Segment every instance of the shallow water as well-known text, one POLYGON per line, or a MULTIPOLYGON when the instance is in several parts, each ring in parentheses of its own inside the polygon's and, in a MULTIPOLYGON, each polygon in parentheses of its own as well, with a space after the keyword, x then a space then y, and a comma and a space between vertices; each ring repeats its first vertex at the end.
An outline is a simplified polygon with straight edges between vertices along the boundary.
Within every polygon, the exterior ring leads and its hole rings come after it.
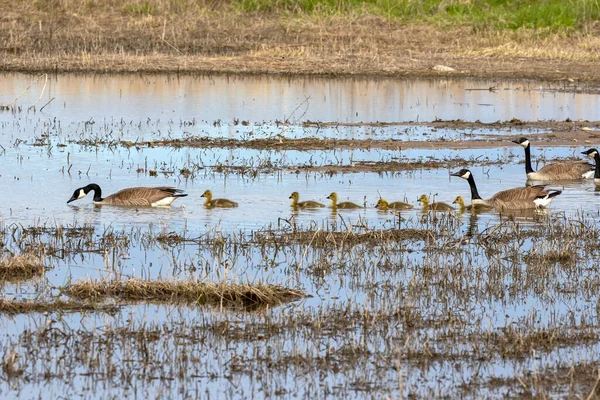
MULTIPOLYGON (((40 96, 40 82, 18 100, 24 110, 0 112, 0 177, 6 197, 0 212, 2 226, 47 227, 92 225, 94 241, 111 232, 128 238, 108 251, 83 251, 65 256, 49 255, 46 277, 28 283, 3 285, 5 298, 35 298, 59 291, 64 284, 86 278, 123 277, 221 280, 227 265, 230 280, 280 282, 307 290, 313 297, 268 312, 269 318, 285 320, 287 314, 312 313, 331 307, 377 308, 400 299, 426 313, 439 314, 441 293, 432 289, 429 297, 412 297, 410 283, 423 278, 425 268, 440 270, 423 243, 410 241, 396 254, 384 254, 384 250, 367 248, 347 253, 293 245, 283 251, 261 247, 257 235, 303 228, 334 230, 405 227, 428 228, 433 217, 423 214, 416 200, 423 193, 450 204, 457 195, 469 198, 468 183, 448 174, 460 168, 380 173, 366 172, 331 175, 325 172, 295 172, 298 166, 354 165, 359 162, 386 161, 468 160, 482 196, 526 184, 522 148, 510 143, 499 149, 277 151, 271 150, 178 148, 128 148, 110 145, 112 141, 202 136, 233 138, 265 137, 282 134, 288 137, 319 136, 345 138, 392 138, 403 140, 456 139, 497 134, 489 131, 470 132, 401 126, 402 122, 463 119, 467 121, 532 120, 594 119, 599 105, 597 96, 556 91, 563 88, 541 83, 467 80, 351 80, 208 77, 61 75, 51 77, 40 105, 56 97, 42 112, 25 109, 40 96), (189 193, 169 208, 143 209, 92 206, 91 196, 67 205, 73 190, 92 182, 99 184, 106 195, 126 187, 172 185, 189 193), (157 235, 175 232, 190 239, 218 235, 248 240, 242 252, 227 247, 221 251, 191 243, 170 245, 153 241, 157 235), (338 192, 341 201, 352 201, 367 207, 353 211, 323 209, 293 213, 288 196, 298 190, 302 200, 312 199, 327 204, 329 192, 338 192), (239 208, 205 210, 200 195, 207 189, 238 202, 239 208), (397 216, 373 208, 380 195, 390 201, 406 200, 416 207, 397 216), (360 126, 320 128, 301 126, 306 121, 332 122, 399 123, 392 127, 360 126), (327 260, 330 270, 308 272, 297 265, 318 269, 316 260, 327 260), (246 167, 250 173, 220 172, 220 166, 246 167), (377 262, 383 258, 398 267, 392 271, 381 268, 377 262), (368 287, 391 282, 393 287, 374 292, 368 287), (366 269, 351 275, 347 271, 362 261, 366 269), (185 167, 196 172, 188 179, 178 172, 185 167), (159 171, 156 177, 148 175, 149 168, 159 171), (72 143, 89 139, 90 145, 72 143)), ((494 330, 528 318, 535 309, 540 321, 595 314, 597 300, 549 289, 553 299, 532 289, 519 292, 520 297, 494 295, 474 305, 468 299, 444 298, 443 306, 459 315, 479 318, 494 330)), ((145 321, 169 327, 226 320, 241 324, 261 317, 194 307, 149 305, 126 306, 115 316, 76 313, 62 317, 61 323, 94 332, 97 326, 145 326, 145 321)), ((246 375, 237 375, 235 386, 223 377, 229 370, 223 360, 237 357, 238 352, 227 345, 226 357, 208 348, 198 352, 198 358, 212 360, 207 366, 198 366, 189 382, 207 387, 190 391, 190 398, 228 390, 232 398, 252 388, 261 397, 278 392, 275 387, 261 392, 246 375)), ((600 192, 591 181, 551 185, 564 191, 552 204, 549 216, 584 216, 595 222, 600 218, 600 192)), ((402 365, 407 384, 425 396, 449 388, 459 375, 472 376, 471 365, 451 376, 452 367, 442 362, 438 368, 412 368, 410 364, 402 365)), ((0 324, 10 341, 49 322, 44 315, 11 316, 0 324)), ((497 225, 502 221, 497 214, 485 213, 475 217, 459 214, 451 225, 462 236, 497 225)), ((16 74, 0 75, 0 105, 12 100, 28 85, 32 77, 16 74)), ((577 158, 585 147, 580 146, 534 149, 534 160, 577 158)), ((52 393, 88 393, 90 380, 80 377, 72 383, 56 378, 50 385, 52 393)), ((165 388, 138 378, 133 386, 143 385, 148 395, 181 393, 181 380, 165 388)), ((1 395, 17 397, 20 389, 42 394, 39 381, 12 387, 0 383, 1 395)), ((503 366, 498 362, 487 365, 486 377, 509 375, 529 365, 503 366)), ((301 387, 293 372, 278 375, 277 384, 288 390, 301 387)), ((332 371, 323 381, 332 387, 348 387, 348 378, 332 371)), ((471 260, 488 275, 489 260, 473 246, 471 260)), ((548 219, 518 218, 526 229, 539 229, 548 219)), ((390 393, 397 395, 395 370, 384 376, 390 393)), ((379 352, 390 351, 390 342, 373 340, 369 347, 379 352)), ((118 385, 103 388, 103 395, 132 394, 118 385)), ((6 237, 2 245, 15 252, 22 251, 14 238, 6 237)), ((298 342, 286 337, 281 353, 292 353, 298 342)), ((375 380, 379 371, 371 365, 362 372, 375 380)), ((522 251, 532 250, 537 243, 529 239, 522 242, 522 251)), ((180 354, 166 336, 166 354, 180 354)), ((506 287, 519 286, 519 278, 505 277, 506 287)), ((256 343, 248 353, 263 354, 263 342, 256 343)), ((320 347, 302 336, 300 348, 320 347)), ((402 327, 395 327, 388 337, 403 337, 402 327)), ((125 346, 118 349, 117 358, 132 350, 125 346)), ((325 393, 307 390, 300 392, 310 395, 325 393)), ((338 338, 323 343, 335 347, 338 338)), ((568 354, 581 358, 577 349, 568 354)), ((580 263, 593 265, 593 258, 580 263)), ((505 259, 506 265, 521 266, 505 259)), ((42 241, 53 241, 50 233, 42 241)))

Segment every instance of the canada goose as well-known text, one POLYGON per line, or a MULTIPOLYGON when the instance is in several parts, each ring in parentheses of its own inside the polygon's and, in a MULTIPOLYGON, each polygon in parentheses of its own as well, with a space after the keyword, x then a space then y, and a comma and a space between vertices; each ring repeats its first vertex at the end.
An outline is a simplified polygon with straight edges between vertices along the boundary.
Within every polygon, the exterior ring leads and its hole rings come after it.
POLYGON ((457 204, 459 206, 459 210, 461 213, 465 211, 469 211, 472 210, 472 205, 465 205, 464 198, 463 200, 462 196, 457 196, 453 202, 453 204, 457 204))
POLYGON ((319 208, 325 207, 326 206, 322 204, 315 201, 308 200, 308 201, 299 202, 299 193, 297 192, 293 192, 290 196, 289 198, 292 199, 291 207, 295 209, 298 208, 302 209, 319 208))
POLYGON ((213 208, 217 207, 224 208, 228 208, 237 207, 239 203, 226 199, 212 199, 212 193, 210 190, 206 190, 201 196, 206 198, 203 204, 206 208, 213 208))
POLYGON ((364 208, 352 202, 347 202, 337 203, 338 199, 338 197, 337 193, 333 192, 326 198, 331 200, 330 208, 337 209, 353 209, 364 208))
POLYGON ((124 189, 106 197, 102 198, 101 188, 96 184, 90 184, 74 191, 72 196, 66 203, 70 203, 86 196, 90 191, 94 191, 93 203, 97 205, 132 206, 145 207, 168 206, 178 198, 188 196, 180 190, 172 187, 137 187, 124 189))
POLYGON ((525 150, 525 166, 527 178, 529 180, 547 181, 558 180, 564 180, 587 179, 592 177, 594 173, 594 166, 586 161, 584 160, 557 162, 546 165, 537 172, 534 171, 531 164, 530 142, 527 138, 523 137, 512 142, 521 145, 525 150))
POLYGON ((468 181, 471 191, 472 205, 477 207, 482 206, 491 207, 499 210, 522 209, 532 209, 540 207, 546 207, 552 202, 553 198, 562 193, 560 190, 546 190, 544 185, 540 185, 515 188, 501 191, 496 193, 490 198, 486 200, 482 199, 478 193, 477 188, 472 173, 467 169, 462 169, 450 176, 456 176, 468 181))
POLYGON ((427 195, 424 194, 419 197, 418 201, 422 203, 423 205, 423 210, 426 211, 453 211, 454 209, 453 207, 447 204, 440 202, 429 203, 429 199, 428 199, 427 195))
POLYGON ((589 157, 594 158, 595 162, 595 164, 594 183, 599 184, 600 184, 600 154, 599 154, 597 149, 593 148, 583 152, 582 153, 589 157))
POLYGON ((385 200, 381 198, 382 199, 379 199, 376 205, 376 208, 383 210, 391 209, 396 210, 406 210, 414 208, 413 205, 403 202, 395 202, 389 203, 385 200))

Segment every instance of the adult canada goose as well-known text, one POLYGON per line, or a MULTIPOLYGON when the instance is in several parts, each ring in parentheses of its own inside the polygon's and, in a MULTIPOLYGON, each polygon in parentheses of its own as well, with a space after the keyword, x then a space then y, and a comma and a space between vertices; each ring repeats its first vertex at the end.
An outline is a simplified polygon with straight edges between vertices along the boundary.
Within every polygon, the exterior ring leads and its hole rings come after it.
POLYGON ((528 180, 546 181, 561 180, 567 180, 586 179, 591 178, 594 174, 594 166, 586 161, 584 160, 557 162, 546 165, 537 172, 534 171, 531 164, 530 143, 529 139, 523 137, 512 142, 521 145, 525 150, 525 167, 528 180))
POLYGON ((424 194, 419 197, 418 201, 422 203, 423 205, 423 210, 426 211, 453 211, 455 208, 445 203, 439 202, 429 203, 429 199, 428 199, 427 195, 424 194))
POLYGON ((335 209, 353 209, 364 208, 352 202, 344 202, 338 203, 338 197, 337 193, 333 192, 326 198, 331 200, 330 208, 335 209))
POLYGON ((600 155, 597 149, 593 148, 583 152, 581 153, 589 157, 594 158, 595 162, 595 166, 594 181, 595 184, 600 184, 600 155))
POLYGON ((540 185, 515 188, 501 191, 496 193, 490 198, 485 200, 480 197, 472 173, 467 169, 462 169, 459 171, 451 174, 451 176, 456 176, 468 181, 471 191, 472 205, 477 207, 482 206, 491 207, 498 210, 531 209, 548 206, 556 196, 563 192, 559 190, 546 190, 544 185, 540 185))
POLYGON ((302 209, 321 208, 326 206, 322 204, 315 201, 311 201, 311 200, 299 202, 299 193, 297 192, 293 192, 290 196, 289 198, 292 199, 291 207, 295 209, 298 208, 302 209))
POLYGON ((145 207, 168 206, 178 198, 188 196, 180 190, 172 187, 137 187, 124 189, 102 199, 102 192, 100 187, 96 184, 90 184, 74 191, 72 196, 66 203, 70 203, 86 196, 90 191, 94 191, 93 203, 97 205, 130 206, 145 207))
POLYGON ((414 208, 413 205, 403 202, 395 202, 389 203, 385 200, 381 198, 380 198, 376 204, 376 208, 383 210, 391 209, 396 210, 406 210, 414 208))
POLYGON ((212 193, 210 190, 206 190, 201 196, 206 198, 203 204, 206 208, 213 208, 217 207, 222 208, 230 208, 237 207, 239 203, 226 199, 212 199, 212 193))

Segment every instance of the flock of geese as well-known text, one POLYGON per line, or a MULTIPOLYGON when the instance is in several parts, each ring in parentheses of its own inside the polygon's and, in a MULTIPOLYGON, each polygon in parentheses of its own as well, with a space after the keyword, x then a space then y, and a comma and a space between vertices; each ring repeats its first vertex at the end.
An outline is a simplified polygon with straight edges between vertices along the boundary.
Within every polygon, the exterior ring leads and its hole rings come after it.
MULTIPOLYGON (((462 169, 450 175, 465 179, 470 186, 471 198, 471 205, 466 205, 462 197, 458 196, 453 203, 458 205, 460 211, 485 209, 501 211, 512 210, 526 210, 544 208, 550 205, 554 198, 561 194, 561 190, 547 189, 545 184, 536 184, 501 191, 486 199, 480 196, 472 171, 462 169)), ((178 198, 187 196, 182 190, 171 187, 137 187, 125 189, 103 198, 101 188, 96 184, 90 184, 75 190, 68 203, 81 199, 90 192, 94 192, 93 203, 99 205, 147 207, 169 206, 178 198)), ((525 149, 525 167, 528 183, 578 180, 594 178, 594 182, 600 185, 600 153, 594 148, 581 153, 595 160, 595 165, 583 160, 557 162, 546 165, 538 171, 534 171, 531 164, 531 155, 530 142, 526 137, 513 141, 525 149)), ((204 204, 206 208, 226 208, 239 206, 236 202, 226 199, 213 199, 211 191, 207 189, 201 197, 205 198, 204 204)), ((299 192, 293 192, 289 198, 293 201, 291 205, 294 210, 321 208, 326 206, 316 201, 299 201, 299 192)), ((430 203, 427 195, 423 195, 417 200, 423 204, 423 211, 451 211, 456 209, 448 204, 438 202, 430 203)), ((403 210, 412 209, 413 205, 403 202, 388 202, 381 198, 375 207, 381 210, 403 210)), ((334 191, 326 198, 331 200, 330 209, 359 209, 364 207, 352 202, 338 202, 338 196, 334 191)))

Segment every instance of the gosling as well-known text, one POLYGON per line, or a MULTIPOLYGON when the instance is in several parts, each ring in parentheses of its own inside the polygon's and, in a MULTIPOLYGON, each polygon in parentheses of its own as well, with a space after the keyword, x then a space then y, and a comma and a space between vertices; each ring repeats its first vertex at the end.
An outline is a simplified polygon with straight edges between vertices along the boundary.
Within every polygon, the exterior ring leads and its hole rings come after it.
POLYGON ((355 209, 364 208, 352 202, 344 202, 338 203, 338 196, 336 192, 333 192, 326 198, 331 200, 330 208, 335 209, 355 209))
POLYGON ((212 199, 212 193, 210 190, 206 190, 201 197, 205 197, 206 199, 203 204, 207 209, 214 208, 230 208, 237 207, 239 203, 226 199, 212 199))
POLYGON ((429 199, 428 199, 427 195, 424 194, 419 197, 418 201, 422 203, 423 205, 423 211, 438 211, 443 212, 450 211, 454 211, 453 207, 445 203, 439 202, 429 203, 429 199))
POLYGON ((289 197, 289 199, 292 199, 291 207, 294 209, 307 209, 322 208, 326 206, 316 201, 311 201, 311 200, 299 202, 299 193, 297 192, 293 192, 289 197))
POLYGON ((414 207, 410 204, 403 202, 395 202, 389 203, 385 200, 381 198, 382 199, 379 199, 376 205, 376 208, 382 210, 386 210, 390 209, 395 210, 404 210, 413 209, 414 207))

